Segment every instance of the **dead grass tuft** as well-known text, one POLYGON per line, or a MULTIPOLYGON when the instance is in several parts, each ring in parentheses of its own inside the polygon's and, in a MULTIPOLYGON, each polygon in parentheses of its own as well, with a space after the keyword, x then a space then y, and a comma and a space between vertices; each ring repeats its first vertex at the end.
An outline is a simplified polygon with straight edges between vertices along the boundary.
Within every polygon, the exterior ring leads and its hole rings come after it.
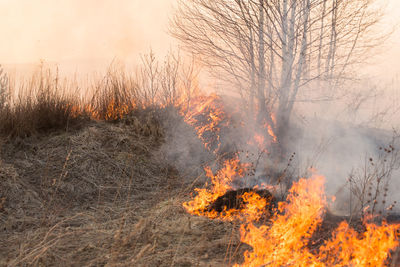
POLYGON ((188 216, 180 204, 185 200, 188 184, 184 184, 174 168, 166 164, 162 154, 158 153, 163 140, 162 128, 157 128, 156 118, 163 115, 156 110, 146 110, 134 113, 117 123, 91 122, 81 129, 73 132, 59 132, 45 136, 34 136, 23 139, 19 142, 7 142, 2 145, 0 169, 0 218, 2 227, 0 231, 0 266, 42 265, 49 266, 91 266, 96 265, 137 266, 216 266, 239 260, 243 251, 240 244, 237 225, 188 216))
POLYGON ((46 133, 50 131, 61 130, 66 130, 77 125, 85 119, 85 114, 81 113, 77 117, 77 110, 80 105, 79 98, 74 97, 69 88, 64 84, 60 84, 58 74, 54 75, 49 71, 45 72, 42 70, 39 74, 35 74, 27 84, 21 86, 18 90, 15 88, 9 88, 10 101, 0 109, 0 134, 3 136, 24 138, 37 134, 46 133))
MULTIPOLYGON (((179 56, 169 55, 161 65, 151 51, 150 54, 143 57, 143 65, 133 74, 129 74, 121 67, 116 64, 112 64, 104 77, 86 86, 85 90, 81 89, 79 84, 73 80, 61 80, 57 69, 55 73, 49 69, 45 69, 44 65, 26 82, 15 88, 15 83, 10 83, 7 75, 0 69, 0 135, 13 138, 17 137, 24 138, 37 134, 53 132, 58 130, 65 131, 83 126, 89 119, 116 122, 126 118, 130 113, 147 112, 146 110, 165 109, 173 108, 180 104, 188 103, 192 94, 198 90, 197 73, 193 62, 184 65, 179 56)), ((155 129, 142 129, 153 133, 155 129)))

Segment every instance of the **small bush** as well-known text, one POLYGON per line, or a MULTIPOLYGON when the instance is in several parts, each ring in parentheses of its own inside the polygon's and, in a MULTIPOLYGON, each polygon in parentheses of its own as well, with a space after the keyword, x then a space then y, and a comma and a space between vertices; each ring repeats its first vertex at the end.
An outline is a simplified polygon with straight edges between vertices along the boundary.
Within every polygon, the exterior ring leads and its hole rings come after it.
POLYGON ((77 125, 83 120, 89 119, 109 121, 120 121, 133 111, 149 109, 153 110, 169 108, 174 108, 183 104, 188 105, 192 95, 198 90, 197 77, 198 73, 193 61, 185 65, 178 55, 169 54, 161 64, 151 51, 150 55, 144 55, 142 64, 133 75, 128 74, 124 69, 112 64, 103 79, 99 80, 85 88, 84 92, 79 90, 77 84, 67 80, 60 82, 58 70, 55 74, 49 70, 45 70, 42 65, 39 72, 31 78, 30 82, 22 85, 18 90, 9 87, 7 76, 0 67, 0 135, 11 137, 26 137, 38 133, 42 133, 55 130, 66 130, 70 127, 77 125))
POLYGON ((96 84, 94 92, 89 104, 85 106, 86 113, 89 113, 92 118, 100 120, 111 121, 117 121, 121 119, 126 115, 139 106, 140 101, 136 93, 138 89, 136 84, 132 78, 126 75, 124 71, 116 69, 111 66, 103 80, 102 80, 96 84))
POLYGON ((44 75, 42 71, 39 76, 34 76, 31 80, 27 87, 22 85, 18 93, 18 97, 14 98, 6 105, 4 105, 0 111, 0 134, 4 136, 13 137, 26 137, 36 133, 46 132, 59 129, 66 130, 76 122, 82 118, 82 113, 78 112, 80 103, 70 95, 66 95, 66 88, 60 87, 58 80, 58 74, 54 77, 49 70, 44 75))
POLYGON ((400 169, 400 155, 397 146, 398 148, 399 135, 394 133, 392 141, 385 147, 380 147, 379 152, 376 158, 371 157, 367 157, 362 167, 353 171, 348 180, 348 184, 350 192, 350 199, 349 203, 351 216, 359 216, 363 218, 366 216, 378 216, 378 218, 383 218, 390 212, 397 203, 396 201, 390 200, 390 189, 391 179, 394 171, 400 169))

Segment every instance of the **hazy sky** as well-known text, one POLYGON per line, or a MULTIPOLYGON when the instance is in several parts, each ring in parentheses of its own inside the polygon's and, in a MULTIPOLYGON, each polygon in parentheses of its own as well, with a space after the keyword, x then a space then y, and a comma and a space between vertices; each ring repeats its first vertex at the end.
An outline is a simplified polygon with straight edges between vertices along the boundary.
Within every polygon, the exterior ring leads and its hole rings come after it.
MULTIPOLYGON (((115 57, 124 60, 132 60, 137 59, 139 54, 147 52, 151 46, 157 54, 162 54, 173 45, 173 40, 167 35, 168 17, 171 13, 171 6, 176 0, 0 0, 0 63, 37 63, 41 59, 62 64, 76 65, 108 61, 109 62, 115 57)), ((400 35, 398 31, 392 38, 378 68, 387 75, 393 75, 400 72, 400 35)), ((400 23, 400 0, 390 0, 386 24, 400 23)))
POLYGON ((1 38, 0 47, 0 62, 15 63, 37 62, 41 59, 52 61, 81 61, 105 59, 110 60, 114 57, 127 58, 135 57, 139 52, 148 51, 151 46, 156 52, 166 50, 171 44, 166 33, 171 4, 170 0, 0 0, 0 34, 1 38))

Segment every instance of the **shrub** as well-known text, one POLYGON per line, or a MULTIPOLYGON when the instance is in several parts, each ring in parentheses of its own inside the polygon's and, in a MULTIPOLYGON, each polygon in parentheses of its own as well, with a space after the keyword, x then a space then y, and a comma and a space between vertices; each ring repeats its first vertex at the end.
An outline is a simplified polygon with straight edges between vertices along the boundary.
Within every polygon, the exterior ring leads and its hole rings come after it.
POLYGON ((119 121, 134 111, 146 109, 162 109, 170 107, 174 108, 183 104, 188 105, 191 97, 198 89, 197 77, 198 73, 193 61, 185 64, 178 55, 169 54, 161 64, 151 51, 150 55, 144 55, 142 64, 133 75, 127 73, 124 69, 112 64, 103 78, 86 87, 84 92, 79 90, 79 85, 70 80, 60 81, 58 71, 55 73, 41 66, 40 70, 26 83, 22 84, 18 89, 10 88, 6 74, 0 68, 0 135, 12 137, 25 137, 37 133, 41 133, 56 130, 68 130, 70 126, 80 125, 80 121, 88 119, 111 121, 119 121))
POLYGON ((379 148, 379 152, 376 158, 371 157, 367 157, 362 167, 352 172, 348 180, 348 184, 350 191, 350 202, 349 202, 351 214, 353 216, 360 216, 363 218, 366 216, 378 216, 382 219, 387 213, 393 209, 397 202, 389 202, 390 190, 390 183, 394 171, 400 169, 400 155, 398 149, 397 150, 399 137, 395 132, 392 140, 387 146, 379 148))
POLYGON ((47 131, 61 129, 65 130, 83 117, 77 111, 79 108, 79 102, 70 94, 68 96, 66 92, 67 88, 60 86, 58 78, 58 73, 55 77, 50 71, 42 72, 38 75, 33 76, 27 86, 21 86, 18 93, 18 97, 10 99, 9 103, 0 110, 0 134, 4 136, 15 137, 26 137, 36 133, 47 132, 47 131))

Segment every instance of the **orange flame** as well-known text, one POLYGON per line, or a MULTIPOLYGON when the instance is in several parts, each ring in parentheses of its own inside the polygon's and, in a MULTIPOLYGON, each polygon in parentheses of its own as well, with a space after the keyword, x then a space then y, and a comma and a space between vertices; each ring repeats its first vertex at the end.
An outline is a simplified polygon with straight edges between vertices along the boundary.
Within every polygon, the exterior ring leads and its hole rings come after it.
MULTIPOLYGON (((328 203, 324 191, 324 177, 315 174, 309 179, 301 179, 296 183, 291 188, 286 202, 279 203, 278 208, 268 225, 254 225, 266 211, 267 200, 254 192, 247 192, 242 195, 243 204, 239 207, 232 209, 225 208, 221 213, 210 209, 211 205, 228 191, 232 189, 232 181, 244 177, 249 166, 240 162, 237 158, 225 161, 223 168, 214 173, 209 167, 205 168, 206 174, 211 180, 211 184, 206 184, 206 188, 196 189, 197 194, 193 200, 183 203, 184 208, 191 214, 227 221, 239 220, 243 223, 240 229, 241 241, 251 246, 253 250, 245 252, 243 266, 383 266, 388 258, 391 251, 399 245, 399 235, 400 225, 389 225, 385 223, 379 226, 374 224, 365 222, 366 231, 361 234, 350 228, 346 222, 342 222, 332 235, 331 239, 327 241, 317 249, 310 250, 309 246, 311 238, 317 228, 323 222, 322 216, 328 203)), ((191 107, 180 110, 187 123, 195 127, 197 134, 207 148, 215 153, 219 147, 221 124, 226 117, 219 102, 218 95, 198 96, 191 101, 191 107), (216 138, 218 148, 212 151, 212 145, 206 136, 210 131, 216 138)), ((276 121, 275 114, 271 114, 271 125, 265 122, 264 127, 274 143, 278 142, 274 131, 276 121)), ((265 149, 265 139, 268 135, 255 134, 253 140, 249 141, 249 145, 256 145, 260 148, 265 149)), ((264 184, 263 187, 270 189, 272 187, 264 184)), ((332 202, 336 199, 332 197, 332 202)))
POLYGON ((320 176, 315 176, 308 180, 302 179, 291 188, 288 198, 288 203, 281 202, 278 209, 285 214, 275 216, 270 226, 264 225, 258 228, 252 223, 241 226, 241 240, 254 248, 252 252, 246 251, 244 266, 287 266, 296 265, 301 262, 305 264, 300 266, 309 266, 315 256, 308 251, 304 249, 308 240, 318 225, 321 221, 321 216, 326 201, 323 195, 323 185, 324 179, 320 176))
POLYGON ((245 164, 241 164, 238 158, 225 161, 224 166, 221 170, 217 171, 215 175, 209 167, 205 168, 206 174, 211 180, 212 184, 210 188, 206 188, 200 189, 196 188, 195 191, 198 193, 195 198, 191 201, 183 203, 184 208, 190 213, 196 215, 205 216, 211 218, 215 218, 228 219, 228 217, 232 217, 232 213, 236 213, 236 211, 232 211, 224 216, 219 214, 213 210, 207 210, 210 204, 214 202, 217 198, 225 194, 228 190, 232 189, 231 183, 235 178, 244 176, 245 171, 247 167, 245 164))
POLYGON ((253 192, 245 192, 242 197, 244 201, 246 204, 244 208, 241 212, 241 217, 248 222, 254 221, 258 221, 261 217, 265 211, 265 208, 267 204, 267 200, 258 195, 257 193, 253 192))
POLYGON ((208 95, 210 96, 200 95, 190 100, 190 106, 188 109, 182 108, 181 113, 184 117, 186 122, 191 125, 194 126, 198 136, 203 142, 206 148, 214 152, 218 151, 220 143, 219 142, 220 138, 221 122, 225 119, 226 115, 223 111, 220 103, 221 99, 215 94, 208 95), (210 140, 208 140, 207 135, 208 132, 212 132, 217 146, 215 149, 213 148, 210 140))
POLYGON ((267 125, 268 133, 273 139, 273 142, 276 143, 277 141, 277 137, 274 132, 271 126, 272 125, 267 125))
POLYGON ((126 103, 120 103, 114 99, 111 99, 105 108, 101 108, 105 110, 101 110, 95 107, 91 104, 81 105, 73 105, 70 107, 72 116, 77 117, 85 115, 95 120, 104 120, 109 121, 121 119, 130 113, 136 106, 133 102, 129 105, 126 103))
POLYGON ((389 251, 394 250, 399 244, 396 232, 400 230, 400 225, 389 225, 385 222, 380 226, 369 223, 365 223, 366 231, 361 234, 350 228, 347 222, 342 222, 334 232, 332 236, 332 240, 327 241, 320 249, 319 259, 324 261, 327 266, 384 266, 385 262, 389 255, 389 251))
POLYGON ((266 128, 268 135, 273 139, 271 140, 275 143, 277 143, 277 136, 276 136, 272 126, 269 124, 267 123, 269 122, 265 122, 263 127, 264 127, 265 130, 266 128))
POLYGON ((276 126, 277 124, 276 117, 275 113, 271 113, 270 117, 271 115, 271 119, 274 125, 276 126))
POLYGON ((265 225, 257 227, 251 222, 241 226, 241 240, 253 247, 253 251, 245 251, 245 261, 241 266, 383 266, 391 251, 398 246, 398 238, 395 233, 400 230, 400 225, 389 225, 385 223, 381 226, 366 224, 366 231, 361 235, 349 227, 346 222, 342 222, 333 234, 332 240, 326 242, 320 249, 318 254, 311 253, 307 246, 312 235, 321 221, 326 199, 323 188, 324 178, 320 176, 314 175, 309 180, 302 179, 290 189, 287 203, 280 203, 279 208, 281 214, 276 214, 269 227, 265 225))

